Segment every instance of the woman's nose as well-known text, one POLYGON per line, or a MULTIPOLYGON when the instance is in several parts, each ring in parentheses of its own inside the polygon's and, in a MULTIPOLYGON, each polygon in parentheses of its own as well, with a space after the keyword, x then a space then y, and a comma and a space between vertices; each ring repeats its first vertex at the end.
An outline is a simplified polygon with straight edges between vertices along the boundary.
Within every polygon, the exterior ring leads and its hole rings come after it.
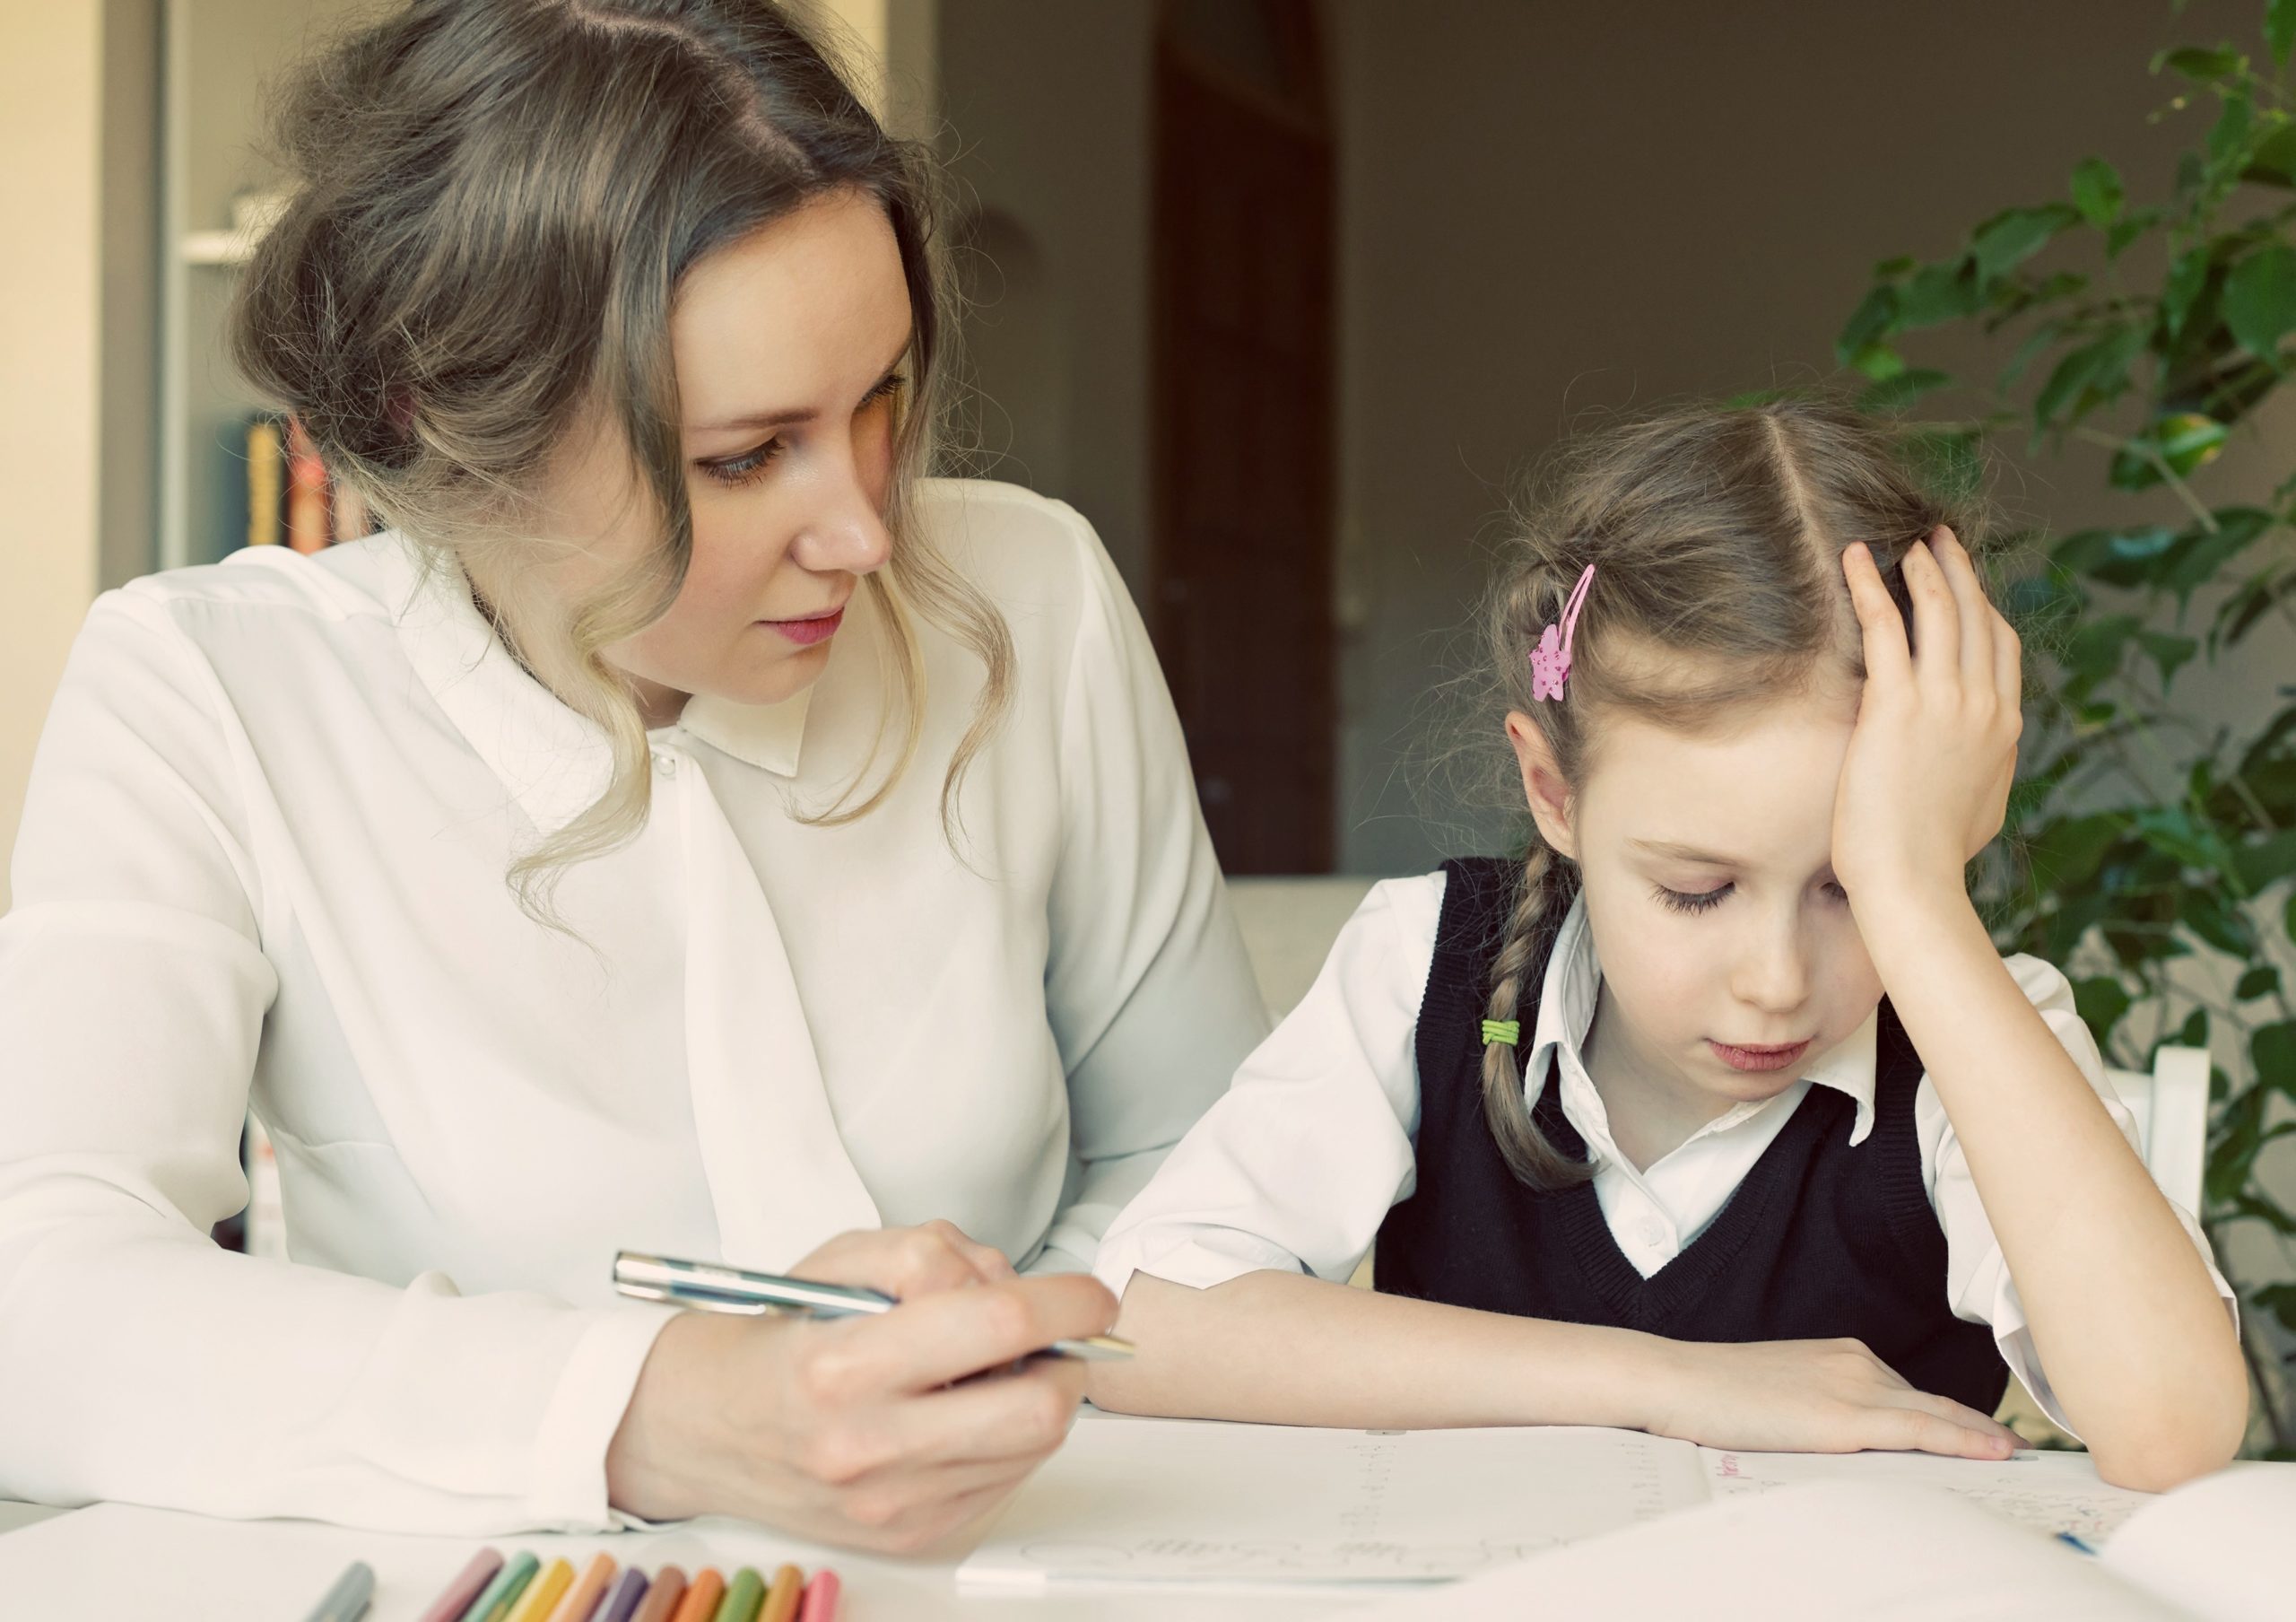
POLYGON ((848 572, 863 576, 883 568, 890 557, 892 537, 876 505, 857 484, 840 492, 819 510, 803 529, 793 550, 800 565, 817 572, 848 572))

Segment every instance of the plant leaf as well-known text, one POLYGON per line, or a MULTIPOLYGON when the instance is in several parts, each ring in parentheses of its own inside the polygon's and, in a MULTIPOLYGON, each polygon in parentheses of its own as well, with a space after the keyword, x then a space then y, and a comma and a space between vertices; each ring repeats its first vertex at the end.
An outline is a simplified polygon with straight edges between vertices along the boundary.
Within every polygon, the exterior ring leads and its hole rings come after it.
POLYGON ((2250 1037, 2250 1051, 2256 1068, 2258 1085, 2296 1097, 2296 1022, 2282 1021, 2257 1028, 2250 1037))
POLYGON ((2236 985, 2235 1000, 2251 1000, 2273 993, 2279 989, 2281 979, 2278 968, 2266 964, 2251 967, 2244 972, 2236 985))
POLYGON ((2296 0, 2267 0, 2263 33, 2274 63, 2285 66, 2289 58, 2292 41, 2296 41, 2296 0))
POLYGON ((1836 344, 1837 359, 1844 364, 1850 363, 1852 357, 1891 332, 1897 314, 1897 292, 1895 287, 1884 284, 1873 287, 1846 324, 1836 344))
POLYGON ((2008 270, 2026 260, 2062 231, 2083 218, 2079 211, 2060 203, 2038 207, 2008 209, 1979 227, 1972 238, 1969 259, 1974 268, 1977 288, 1983 290, 2008 270))
POLYGON ((2222 301, 2224 320, 2242 346, 2277 367, 2279 340, 2296 327, 2296 249, 2276 242, 2250 253, 2231 266, 2226 274, 2222 301))
POLYGON ((2228 45, 2213 48, 2186 47, 2169 49, 2157 54, 2152 61, 2151 71, 2157 75, 2164 67, 2200 83, 2215 83, 2239 74, 2246 69, 2247 57, 2228 45))
POLYGON ((2174 339, 2207 281, 2211 264, 2211 254, 2205 246, 2194 248, 2177 258, 2168 275, 2160 301, 2160 317, 2165 335, 2174 339))
POLYGON ((2093 157, 2083 161, 2074 170, 2070 186, 2074 205, 2090 223, 2103 229, 2119 219, 2125 205, 2125 189, 2117 168, 2104 159, 2093 157))

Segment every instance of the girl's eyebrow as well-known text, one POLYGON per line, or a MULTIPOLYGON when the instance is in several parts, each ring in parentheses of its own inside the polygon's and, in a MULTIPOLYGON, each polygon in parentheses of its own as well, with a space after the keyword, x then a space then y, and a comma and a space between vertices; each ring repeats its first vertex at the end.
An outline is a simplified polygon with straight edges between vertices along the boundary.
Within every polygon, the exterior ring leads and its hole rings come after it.
POLYGON ((1744 865, 1738 859, 1709 852, 1671 842, 1632 839, 1630 843, 1654 854, 1699 864, 1721 867, 1735 867, 1744 865))

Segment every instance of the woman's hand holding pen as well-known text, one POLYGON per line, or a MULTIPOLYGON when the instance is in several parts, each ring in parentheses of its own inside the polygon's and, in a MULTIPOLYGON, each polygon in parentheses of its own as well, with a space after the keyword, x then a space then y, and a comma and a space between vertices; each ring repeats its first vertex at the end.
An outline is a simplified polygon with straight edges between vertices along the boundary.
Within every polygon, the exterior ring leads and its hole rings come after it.
POLYGON ((790 1270, 799 1277, 875 1289, 902 1299, 883 1316, 813 1320, 683 1314, 663 1329, 606 1457, 609 1496, 615 1506, 649 1520, 730 1513, 823 1541, 891 1552, 917 1552, 990 1513, 1064 1440, 1083 1389, 1084 1365, 1070 1357, 1025 1358, 1056 1340, 1104 1333, 1117 1315, 1113 1297, 1089 1276, 1019 1278, 1004 1257, 944 1223, 847 1234, 831 1241, 790 1270))

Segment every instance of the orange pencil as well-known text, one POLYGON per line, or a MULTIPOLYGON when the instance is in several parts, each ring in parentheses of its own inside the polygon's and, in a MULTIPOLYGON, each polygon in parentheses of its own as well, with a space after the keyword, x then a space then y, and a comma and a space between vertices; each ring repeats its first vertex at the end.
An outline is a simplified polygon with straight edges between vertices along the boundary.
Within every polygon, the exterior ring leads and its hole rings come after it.
POLYGON ((606 1553, 597 1553, 555 1609, 550 1613, 550 1622, 587 1622, 600 1602, 616 1571, 616 1564, 606 1553))
POLYGON ((558 1600, 573 1583, 574 1570, 566 1559, 557 1558, 543 1570, 510 1612, 508 1622, 545 1622, 558 1600))
POLYGON ((687 1579, 682 1568, 674 1565, 665 1565, 656 1573, 641 1603, 631 1622, 671 1622, 687 1587, 687 1579))
POLYGON ((725 1592, 726 1583, 722 1574, 713 1567, 703 1567, 695 1574, 672 1618, 672 1622, 710 1622, 725 1592))
POLYGON ((804 1574, 796 1565, 785 1564, 775 1572, 759 1618, 759 1622, 793 1622, 804 1586, 804 1574))

